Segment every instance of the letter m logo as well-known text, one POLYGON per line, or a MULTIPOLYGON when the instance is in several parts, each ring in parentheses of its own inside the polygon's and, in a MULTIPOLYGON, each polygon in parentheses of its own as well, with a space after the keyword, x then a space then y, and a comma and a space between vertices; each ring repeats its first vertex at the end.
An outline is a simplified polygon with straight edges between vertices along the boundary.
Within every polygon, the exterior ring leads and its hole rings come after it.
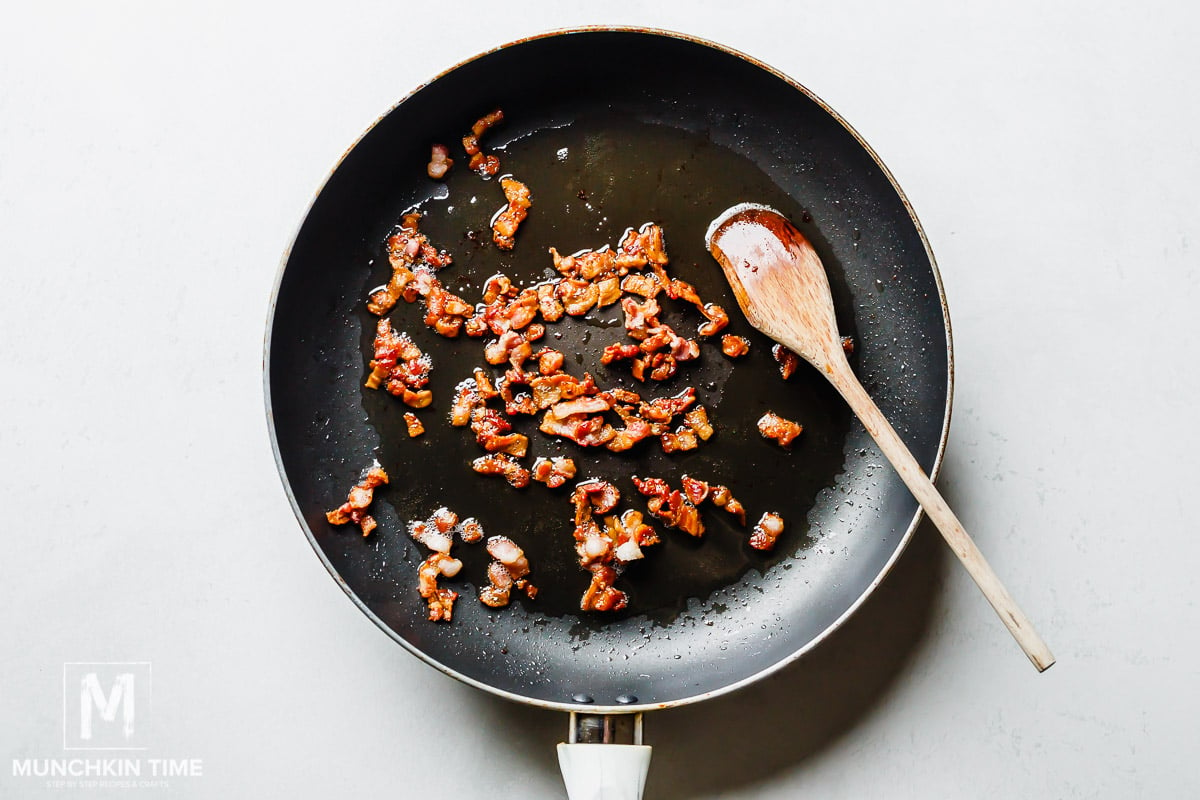
POLYGON ((150 664, 146 662, 125 663, 64 663, 64 721, 63 725, 64 749, 123 750, 144 750, 144 723, 150 708, 150 664))

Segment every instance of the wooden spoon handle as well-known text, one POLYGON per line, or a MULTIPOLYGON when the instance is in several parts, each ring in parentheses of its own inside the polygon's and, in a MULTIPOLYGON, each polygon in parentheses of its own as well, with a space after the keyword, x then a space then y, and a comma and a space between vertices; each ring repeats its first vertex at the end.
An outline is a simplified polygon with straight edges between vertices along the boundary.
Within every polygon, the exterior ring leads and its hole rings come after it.
POLYGON ((826 370, 826 375, 846 400, 960 560, 1019 645, 1040 673, 1055 663, 1054 656, 1010 595, 964 528, 901 439, 847 365, 845 369, 826 370))

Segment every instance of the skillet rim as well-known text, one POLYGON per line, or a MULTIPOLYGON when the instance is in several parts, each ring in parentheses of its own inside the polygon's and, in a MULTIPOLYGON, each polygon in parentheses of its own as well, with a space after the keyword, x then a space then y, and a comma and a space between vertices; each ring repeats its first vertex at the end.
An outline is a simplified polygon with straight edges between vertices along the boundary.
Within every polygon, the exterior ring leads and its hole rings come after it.
POLYGON ((633 33, 675 39, 694 45, 709 48, 741 60, 777 78, 814 102, 853 138, 884 175, 910 218, 926 255, 937 292, 946 340, 947 376, 945 409, 934 462, 928 476, 935 482, 943 463, 952 413, 954 388, 954 358, 952 328, 944 287, 932 248, 912 205, 888 167, 863 137, 839 114, 804 85, 766 63, 733 48, 690 34, 654 27, 630 25, 584 25, 551 29, 495 46, 460 61, 413 88, 376 118, 342 153, 316 189, 296 225, 281 258, 271 290, 263 348, 263 384, 265 413, 274 462, 293 512, 317 557, 344 592, 365 616, 412 655, 445 674, 475 688, 515 702, 552 710, 593 714, 628 714, 688 705, 730 693, 776 673, 811 651, 843 625, 881 584, 907 548, 925 513, 918 503, 913 517, 885 564, 857 598, 822 631, 787 656, 769 666, 719 688, 669 701, 624 705, 601 705, 548 701, 504 690, 466 675, 429 655, 396 633, 363 602, 332 565, 316 541, 289 482, 280 451, 271 398, 271 343, 280 289, 295 243, 314 205, 349 154, 386 118, 415 94, 461 67, 506 49, 549 38, 584 33, 633 33))

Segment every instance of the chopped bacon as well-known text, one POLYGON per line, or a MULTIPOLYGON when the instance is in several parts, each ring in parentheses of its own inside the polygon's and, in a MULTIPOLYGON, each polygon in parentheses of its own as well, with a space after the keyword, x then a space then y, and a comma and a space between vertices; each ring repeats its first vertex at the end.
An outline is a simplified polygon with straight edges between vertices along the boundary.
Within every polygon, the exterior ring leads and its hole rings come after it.
POLYGON ((411 284, 415 278, 414 267, 423 266, 431 270, 437 270, 449 265, 453 258, 444 250, 439 251, 430 244, 427 237, 418 230, 419 213, 413 212, 403 216, 398 232, 388 238, 387 247, 389 262, 393 272, 388 284, 372 293, 368 302, 368 310, 379 317, 387 314, 402 297, 410 303, 418 296, 411 284))
POLYGON ((573 400, 560 402, 552 406, 548 414, 559 420, 565 419, 572 416, 584 414, 594 414, 609 410, 613 405, 612 396, 605 393, 581 397, 573 400))
POLYGON ((450 425, 457 427, 464 427, 470 422, 472 410, 477 406, 482 404, 483 400, 477 390, 477 382, 468 379, 459 383, 455 389, 455 395, 450 414, 450 425))
POLYGON ((727 312, 720 306, 714 303, 706 303, 700 309, 707 321, 699 326, 697 331, 700 336, 709 337, 716 335, 728 325, 729 319, 727 312))
POLYGON ((541 375, 548 376, 556 373, 562 370, 565 358, 563 352, 550 348, 544 348, 534 355, 538 358, 538 370, 541 375))
POLYGON ((638 442, 653 435, 654 426, 639 417, 632 416, 627 419, 624 427, 616 429, 614 437, 604 446, 612 452, 621 452, 630 449, 638 442))
POLYGON ((801 433, 803 429, 802 425, 781 417, 773 412, 769 411, 758 420, 757 427, 764 438, 772 439, 785 448, 790 446, 801 433))
POLYGON ((484 351, 485 359, 489 364, 498 365, 508 362, 518 369, 532 356, 532 347, 526 339, 518 331, 508 330, 487 344, 484 351))
POLYGON ((602 514, 612 510, 620 500, 620 491, 609 482, 597 479, 591 479, 578 484, 571 496, 572 503, 577 507, 577 524, 580 524, 580 509, 584 508, 602 514))
POLYGON ((738 358, 744 356, 749 352, 750 342, 745 338, 737 335, 725 334, 721 340, 721 349, 724 354, 731 358, 738 358))
POLYGON ((506 568, 511 576, 515 579, 521 579, 530 572, 529 563, 522 549, 506 536, 491 536, 488 541, 486 547, 488 553, 506 568))
POLYGON ((780 373, 784 380, 788 380, 793 375, 801 360, 799 356, 794 352, 780 344, 775 344, 772 349, 772 355, 779 364, 780 373))
POLYGON ((517 462, 512 456, 505 453, 492 453, 475 459, 472 463, 472 469, 478 473, 486 475, 502 475, 515 488, 523 488, 529 485, 530 477, 530 471, 517 462))
POLYGON ((708 483, 691 477, 685 474, 681 479, 683 491, 688 500, 694 504, 698 505, 710 496, 710 487, 708 483))
POLYGON ((495 560, 488 566, 487 575, 490 585, 480 592, 480 599, 484 604, 494 608, 502 607, 509 603, 511 590, 514 586, 525 591, 530 598, 536 597, 537 589, 524 578, 529 572, 529 564, 522 549, 509 538, 501 536, 493 536, 488 540, 487 551, 495 560))
POLYGON ((531 206, 530 191, 526 185, 510 177, 504 177, 499 181, 508 205, 495 214, 492 221, 493 239, 497 247, 503 250, 513 250, 515 243, 515 234, 520 224, 524 221, 531 206))
POLYGON ((425 323, 440 334, 449 338, 455 338, 463 328, 465 320, 474 315, 474 309, 461 298, 445 289, 435 277, 429 283, 428 291, 422 292, 426 306, 425 323))
POLYGON ((659 437, 664 452, 668 453, 693 450, 698 447, 698 441, 695 432, 685 426, 680 426, 675 432, 663 432, 659 437))
POLYGON ((556 290, 559 299, 562 303, 565 313, 572 316, 579 316, 587 313, 597 302, 599 298, 599 291, 597 285, 581 278, 567 278, 558 282, 556 290))
POLYGON ((772 512, 765 512, 753 529, 749 542, 751 547, 761 550, 771 550, 784 529, 784 521, 779 514, 772 512))
POLYGON ((698 405, 683 415, 684 424, 693 431, 700 440, 707 441, 713 434, 714 430, 708 418, 706 409, 702 405, 698 405))
POLYGON ((616 434, 614 428, 606 422, 602 416, 589 417, 582 414, 572 415, 562 418, 554 417, 552 408, 546 412, 539 427, 541 431, 550 435, 567 438, 582 446, 602 446, 611 441, 616 434))
POLYGON ((471 411, 469 424, 476 437, 477 443, 487 451, 493 453, 504 453, 520 458, 526 454, 528 446, 528 437, 519 433, 511 433, 512 425, 496 410, 483 406, 477 406, 471 411))
POLYGON ((479 144, 479 137, 504 119, 502 109, 495 110, 476 121, 471 128, 471 133, 462 138, 464 149, 470 158, 468 167, 483 177, 492 177, 499 171, 500 163, 496 156, 483 153, 479 144))
POLYGON ((342 525, 352 522, 359 525, 363 536, 369 535, 377 526, 376 520, 365 512, 373 500, 373 492, 376 487, 389 481, 388 475, 382 467, 377 464, 367 470, 362 479, 349 492, 347 502, 326 514, 328 522, 334 525, 342 525))
POLYGON ((449 156, 449 149, 446 145, 440 144, 434 144, 431 148, 431 159, 427 167, 427 172, 430 178, 437 180, 443 179, 454 162, 449 156))
POLYGON ((734 498, 730 490, 725 485, 713 485, 710 496, 713 504, 738 518, 740 524, 744 526, 746 523, 746 512, 740 501, 734 498))
POLYGON ((537 294, 539 310, 543 319, 547 322, 554 322, 562 318, 565 310, 558 297, 558 281, 549 281, 538 285, 535 290, 537 294))
POLYGON ((370 363, 372 370, 365 383, 365 387, 374 389, 382 387, 390 393, 401 398, 409 407, 420 408, 430 404, 432 397, 431 392, 421 390, 428 382, 432 361, 420 349, 405 332, 394 332, 388 319, 381 319, 377 324, 377 331, 374 343, 374 358, 370 363))
POLYGON ((620 360, 631 359, 631 372, 636 379, 643 381, 648 367, 651 380, 664 380, 675 374, 677 362, 694 360, 699 357, 699 346, 696 341, 680 337, 670 326, 660 322, 658 318, 661 310, 656 300, 651 297, 640 303, 631 297, 624 297, 621 302, 625 317, 625 327, 629 336, 640 343, 639 345, 609 345, 602 356, 602 364, 620 360))
POLYGON ((479 397, 485 401, 498 396, 498 392, 493 385, 486 371, 481 368, 477 367, 473 370, 473 376, 476 389, 479 397))
POLYGON ((548 458, 540 457, 533 462, 532 475, 533 480, 544 483, 551 488, 556 488, 564 485, 567 480, 576 476, 576 467, 573 459, 566 457, 554 457, 548 458))
POLYGON ((689 386, 679 393, 671 397, 661 398, 655 398, 650 401, 639 404, 639 414, 648 420, 669 423, 675 415, 682 413, 690 407, 695 400, 695 388, 689 386))
POLYGON ((406 425, 407 432, 410 438, 414 438, 422 435, 426 432, 424 426, 416 415, 411 412, 407 412, 403 415, 406 425))
POLYGON ((482 526, 476 518, 472 517, 461 521, 460 526, 460 535, 463 541, 467 543, 475 543, 483 539, 484 533, 482 526))
POLYGON ((612 555, 620 564, 644 558, 641 548, 659 543, 659 538, 653 527, 645 523, 642 513, 634 509, 628 509, 619 516, 608 516, 604 518, 605 532, 612 543, 612 555))
POLYGON ((841 344, 844 352, 848 355, 854 353, 855 347, 855 341, 853 337, 849 336, 843 336, 841 339, 841 344))
POLYGON ((651 513, 663 520, 670 526, 677 528, 695 537, 703 536, 705 529, 695 504, 683 493, 677 490, 671 490, 665 480, 653 478, 642 479, 634 475, 632 479, 639 492, 649 498, 647 506, 651 513))
POLYGON ((502 273, 498 273, 488 278, 484 285, 483 300, 484 304, 491 304, 501 297, 506 297, 510 298, 516 296, 518 290, 513 285, 510 278, 506 275, 502 273))
POLYGON ((581 600, 581 611, 613 611, 625 608, 628 602, 628 597, 624 592, 612 586, 617 576, 616 572, 612 567, 601 564, 595 564, 589 568, 591 575, 591 582, 581 600))
POLYGON ((631 273, 623 278, 620 287, 623 292, 634 294, 650 299, 655 298, 663 287, 654 273, 631 273))
POLYGON ((449 589, 439 588, 437 581, 440 576, 453 577, 461 570, 462 562, 444 553, 434 551, 418 568, 418 588, 420 596, 426 600, 428 605, 428 620, 449 622, 452 618, 453 605, 458 596, 457 592, 449 589))
POLYGON ((489 584, 481 589, 479 596, 482 603, 492 608, 500 608, 509 605, 514 580, 509 571, 498 561, 494 561, 489 564, 486 574, 489 584))

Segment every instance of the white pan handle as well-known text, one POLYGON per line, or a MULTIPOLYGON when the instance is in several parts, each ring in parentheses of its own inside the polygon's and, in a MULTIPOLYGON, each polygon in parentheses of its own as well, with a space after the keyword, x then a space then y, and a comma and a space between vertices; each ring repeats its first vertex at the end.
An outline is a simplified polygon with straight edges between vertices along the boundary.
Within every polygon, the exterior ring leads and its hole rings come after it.
POLYGON ((560 766, 569 800, 641 800, 650 762, 652 747, 644 745, 600 744, 576 744, 560 743, 557 747, 560 766))

